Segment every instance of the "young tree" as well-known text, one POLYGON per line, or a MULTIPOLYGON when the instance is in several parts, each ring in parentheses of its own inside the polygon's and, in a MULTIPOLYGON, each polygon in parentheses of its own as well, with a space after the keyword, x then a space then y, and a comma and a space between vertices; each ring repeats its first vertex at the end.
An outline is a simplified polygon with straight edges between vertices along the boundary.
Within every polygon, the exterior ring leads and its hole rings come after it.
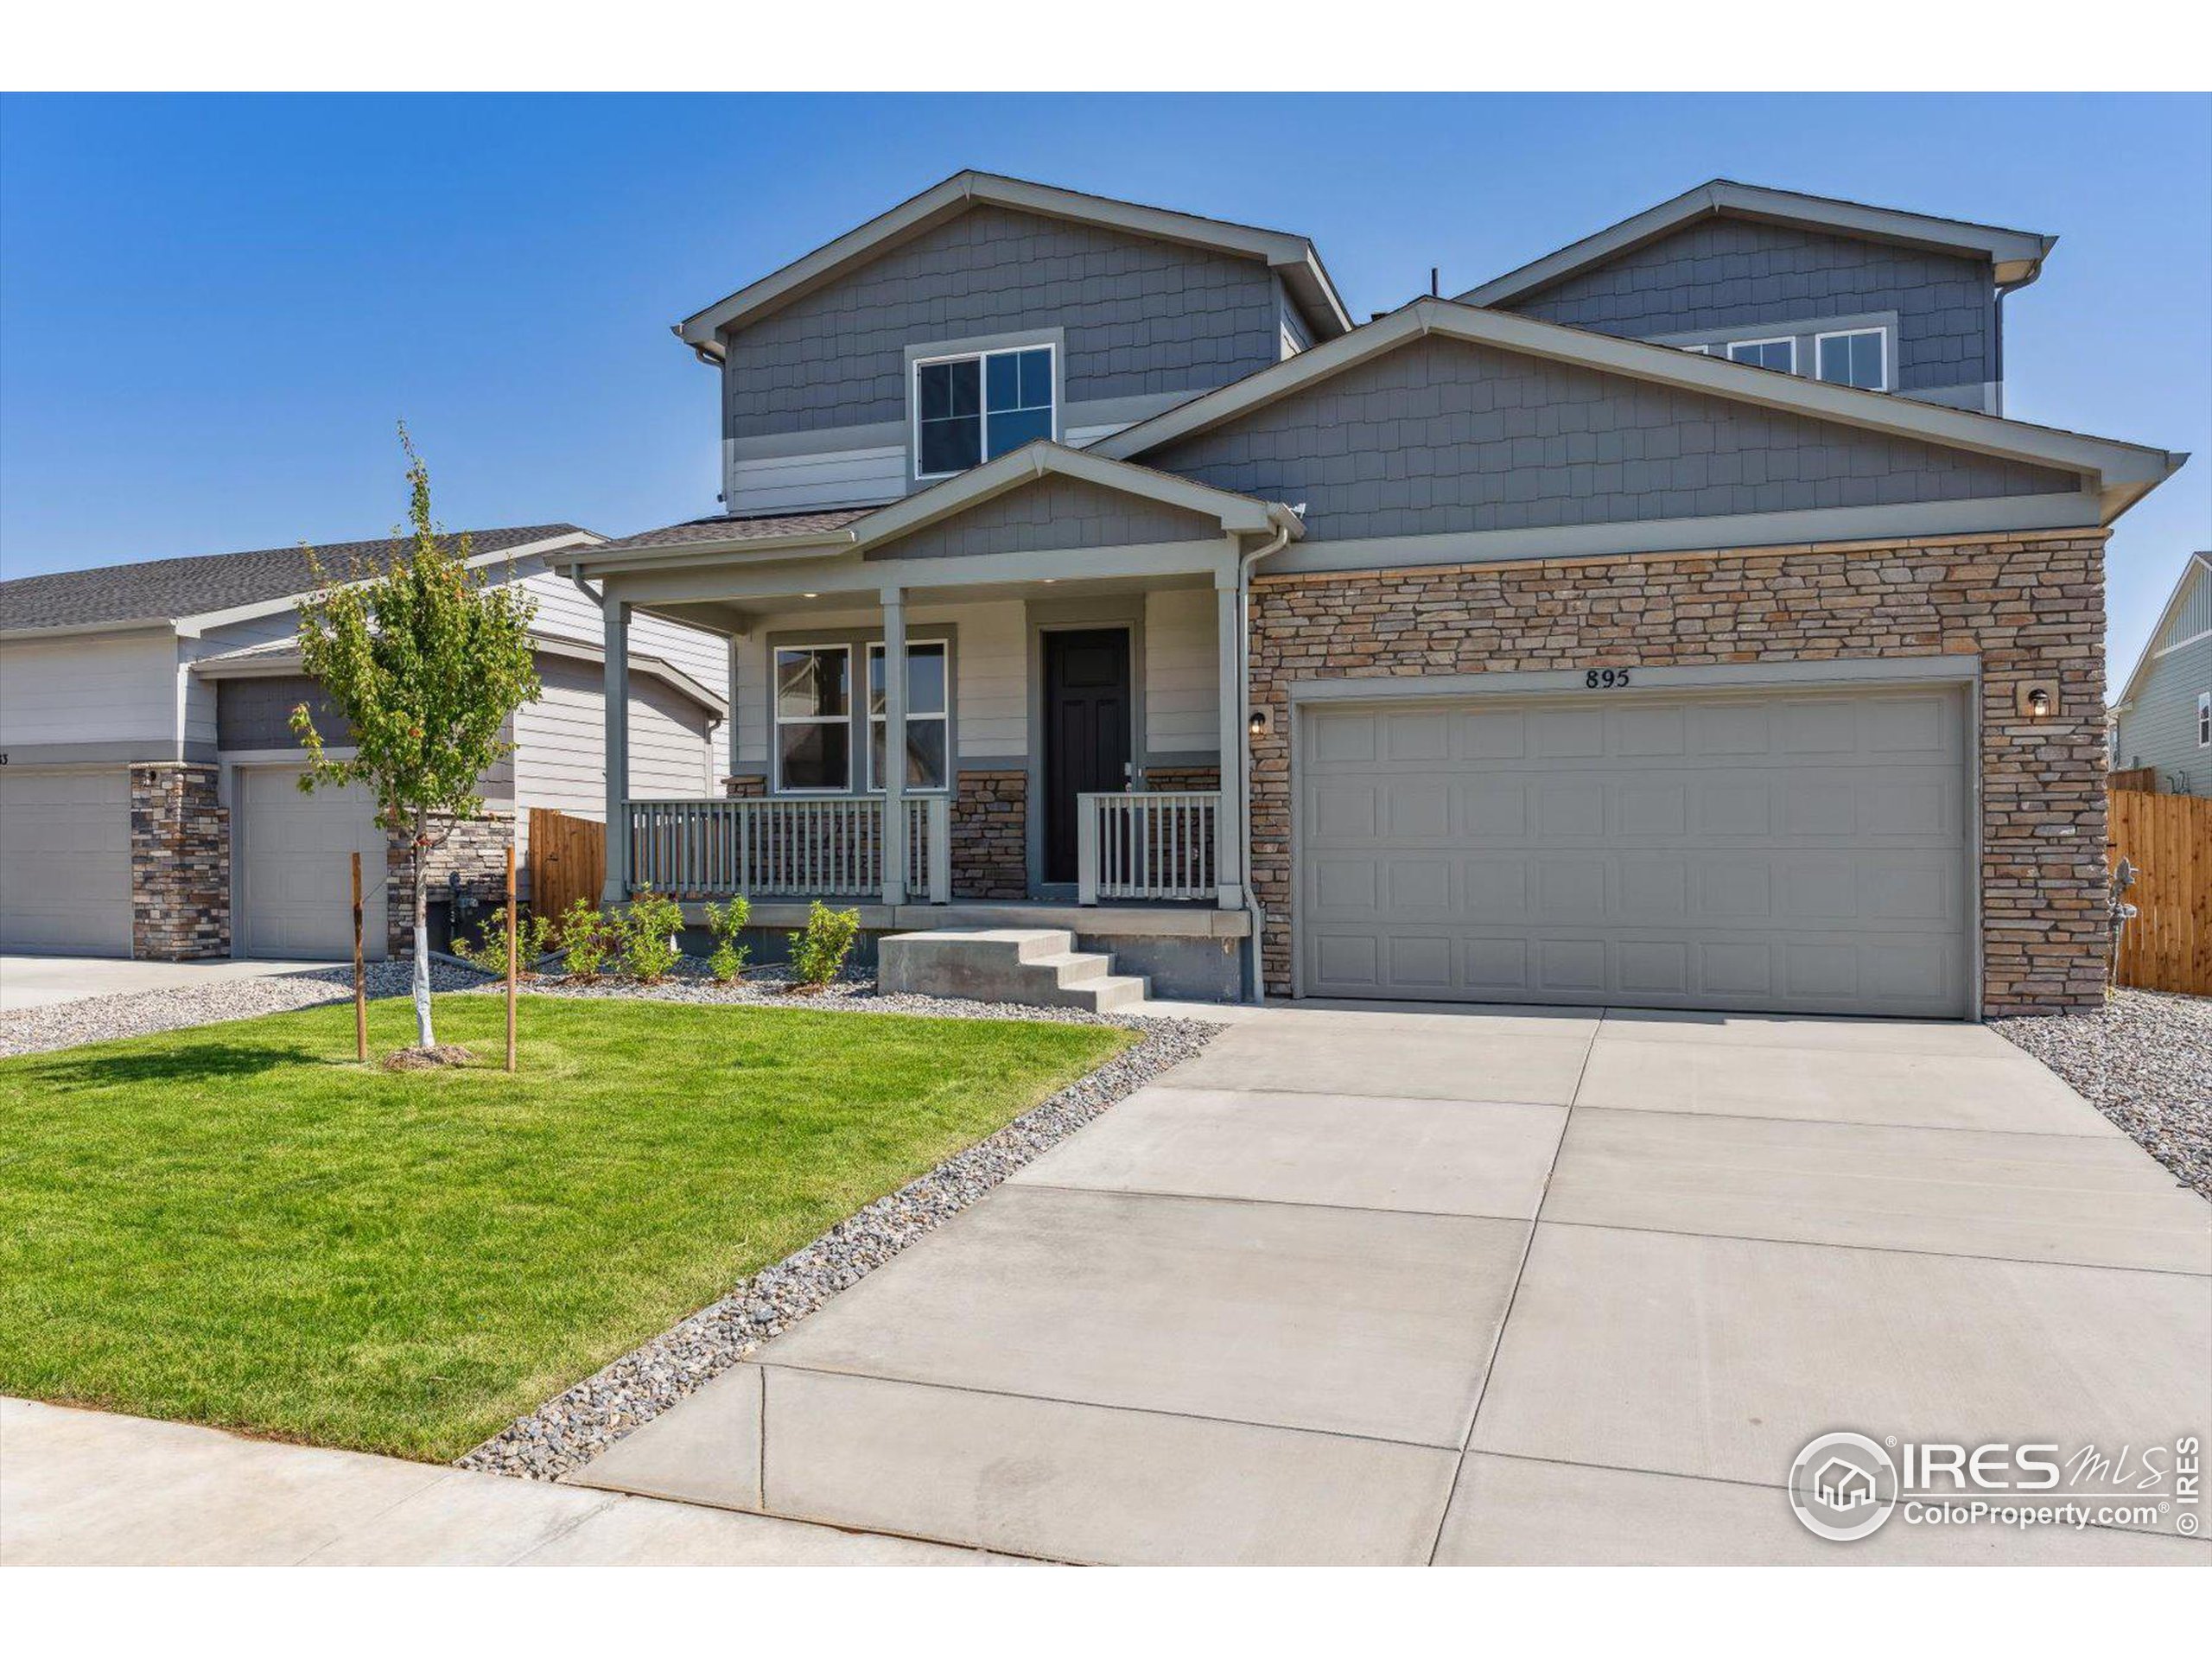
POLYGON ((428 473, 402 423, 399 438, 408 462, 410 533, 397 533, 391 566, 365 581, 316 569, 321 588, 301 606, 300 647, 302 666, 352 727, 352 756, 333 759, 305 703, 289 715, 309 760, 302 790, 359 782, 373 791, 381 822, 411 839, 414 995, 420 1046, 434 1048, 426 914, 429 856, 450 835, 454 821, 481 811, 479 780, 486 768, 514 747, 501 735, 510 715, 540 692, 528 631, 534 607, 516 586, 488 587, 470 566, 468 537, 445 545, 432 519, 428 473))

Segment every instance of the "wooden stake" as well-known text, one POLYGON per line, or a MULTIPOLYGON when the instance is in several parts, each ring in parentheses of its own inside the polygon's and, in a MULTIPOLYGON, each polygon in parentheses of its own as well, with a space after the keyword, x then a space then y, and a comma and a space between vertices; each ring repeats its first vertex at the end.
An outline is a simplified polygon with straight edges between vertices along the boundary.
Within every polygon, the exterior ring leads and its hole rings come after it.
POLYGON ((364 919, 361 858, 358 849, 351 855, 351 885, 354 997, 356 1020, 357 1060, 365 1063, 368 1058, 364 956, 364 919))
POLYGON ((513 844, 509 842, 505 856, 507 957, 506 988, 505 1069, 511 1074, 517 1070, 517 1024, 518 932, 516 858, 513 844))

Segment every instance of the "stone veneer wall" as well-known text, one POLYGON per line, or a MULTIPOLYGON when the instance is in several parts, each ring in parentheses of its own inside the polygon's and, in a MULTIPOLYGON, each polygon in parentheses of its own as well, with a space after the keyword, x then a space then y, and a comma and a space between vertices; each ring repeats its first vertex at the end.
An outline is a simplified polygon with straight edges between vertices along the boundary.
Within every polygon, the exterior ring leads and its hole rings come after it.
POLYGON ((1024 899, 1028 893, 1027 839, 1027 775, 1021 770, 958 771, 950 816, 952 896, 957 899, 1024 899))
MULTIPOLYGON (((438 817, 435 823, 452 823, 452 833, 429 854, 429 899, 432 903, 448 896, 446 882, 449 872, 460 872, 463 891, 489 907, 503 907, 505 900, 505 852, 516 837, 512 813, 493 811, 476 819, 455 820, 438 817)), ((394 959, 409 956, 413 950, 411 839, 407 831, 387 831, 387 950, 394 959)))
POLYGON ((2106 953, 2102 531, 2083 531, 1325 575, 1258 577, 1253 594, 1253 697, 1271 714, 1268 732, 1253 741, 1252 875, 1268 921, 1262 959, 1269 993, 1290 993, 1292 909, 1289 684, 1297 679, 1980 653, 1982 675, 1979 728, 1984 1010, 1990 1014, 2086 1010, 2102 1006, 2106 953), (2016 713, 2015 688, 2030 678, 2056 678, 2061 713, 2039 723, 2016 713))
POLYGON ((1185 766, 1147 764, 1145 770, 1145 787, 1155 792, 1218 791, 1221 787, 1221 771, 1218 766, 1185 766))
POLYGON ((181 961, 227 956, 231 946, 231 842, 229 810, 218 801, 218 767, 208 764, 156 763, 130 767, 132 956, 142 960, 181 961))

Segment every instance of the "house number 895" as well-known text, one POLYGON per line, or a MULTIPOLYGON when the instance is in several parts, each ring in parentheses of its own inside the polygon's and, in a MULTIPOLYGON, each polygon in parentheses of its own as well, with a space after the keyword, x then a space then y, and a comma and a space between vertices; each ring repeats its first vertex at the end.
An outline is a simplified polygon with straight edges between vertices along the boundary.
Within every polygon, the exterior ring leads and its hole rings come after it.
POLYGON ((1586 673, 1585 681, 1586 687, 1591 689, 1611 689, 1627 687, 1630 683, 1630 670, 1624 669, 1592 670, 1586 673))

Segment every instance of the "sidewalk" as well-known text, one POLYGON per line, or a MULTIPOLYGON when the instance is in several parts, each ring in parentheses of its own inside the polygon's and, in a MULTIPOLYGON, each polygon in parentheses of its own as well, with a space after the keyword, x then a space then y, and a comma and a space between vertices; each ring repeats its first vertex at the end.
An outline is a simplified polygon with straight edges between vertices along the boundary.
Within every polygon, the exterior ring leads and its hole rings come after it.
POLYGON ((0 1565, 92 1564, 981 1565, 1005 1560, 976 1552, 683 1504, 542 1484, 364 1454, 247 1440, 219 1431, 0 1397, 0 1565))

